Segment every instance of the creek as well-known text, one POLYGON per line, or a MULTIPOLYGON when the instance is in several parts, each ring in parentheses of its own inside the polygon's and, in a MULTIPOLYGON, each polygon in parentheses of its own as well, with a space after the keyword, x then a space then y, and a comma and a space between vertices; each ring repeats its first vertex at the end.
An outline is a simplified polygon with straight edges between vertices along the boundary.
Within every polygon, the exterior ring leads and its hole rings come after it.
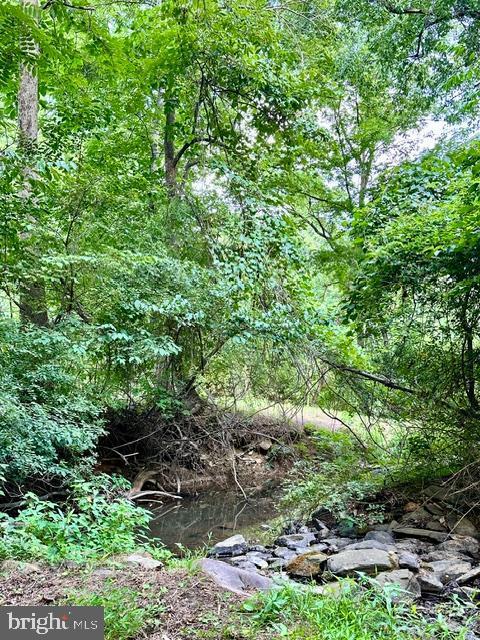
POLYGON ((277 515, 277 506, 280 490, 275 484, 267 483, 264 487, 244 497, 236 487, 223 490, 214 489, 202 492, 194 496, 186 496, 175 504, 170 503, 154 510, 154 518, 150 527, 150 536, 160 538, 169 549, 178 551, 177 543, 189 549, 199 548, 205 545, 210 546, 223 539, 264 523, 277 515))

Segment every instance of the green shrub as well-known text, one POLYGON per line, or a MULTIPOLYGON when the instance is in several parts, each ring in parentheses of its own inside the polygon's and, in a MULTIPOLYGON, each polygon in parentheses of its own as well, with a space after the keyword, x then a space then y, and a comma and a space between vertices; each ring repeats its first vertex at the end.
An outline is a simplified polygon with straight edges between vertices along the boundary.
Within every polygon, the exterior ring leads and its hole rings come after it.
POLYGON ((75 322, 64 323, 55 329, 49 330, 32 327, 20 329, 15 323, 0 319, 0 464, 2 483, 24 484, 28 479, 39 478, 46 480, 72 477, 80 470, 90 467, 93 461, 93 454, 98 437, 102 431, 102 424, 99 418, 99 407, 91 391, 91 385, 80 384, 82 369, 84 365, 86 345, 75 322))
POLYGON ((138 602, 140 594, 127 588, 116 588, 108 587, 98 594, 80 593, 72 593, 63 604, 78 606, 100 606, 104 608, 105 640, 125 640, 138 637, 138 633, 143 629, 154 624, 156 617, 165 610, 160 604, 142 604, 138 602))
POLYGON ((120 496, 126 485, 124 481, 116 479, 113 483, 100 476, 95 482, 85 482, 75 485, 72 500, 62 508, 54 503, 41 500, 33 494, 27 494, 26 505, 15 518, 1 513, 0 557, 24 560, 39 559, 54 563, 63 560, 84 561, 120 553, 129 553, 138 548, 140 536, 145 533, 150 517, 150 513, 120 496))
POLYGON ((316 449, 315 457, 298 462, 286 483, 286 492, 281 503, 295 516, 304 517, 320 507, 330 511, 340 526, 347 529, 356 526, 360 527, 384 520, 382 506, 368 502, 361 506, 362 501, 378 492, 383 484, 384 476, 370 464, 369 451, 362 449, 359 445, 349 434, 342 432, 331 433, 327 431, 310 428, 310 435, 316 449))

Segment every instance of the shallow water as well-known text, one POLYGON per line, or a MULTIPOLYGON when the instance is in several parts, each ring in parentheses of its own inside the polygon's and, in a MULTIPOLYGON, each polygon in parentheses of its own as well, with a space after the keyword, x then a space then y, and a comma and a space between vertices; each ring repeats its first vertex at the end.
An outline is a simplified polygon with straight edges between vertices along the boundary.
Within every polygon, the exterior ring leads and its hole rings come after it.
POLYGON ((178 550, 177 543, 191 549, 213 544, 253 526, 262 524, 277 515, 276 502, 279 496, 279 489, 266 484, 261 490, 249 495, 245 498, 238 490, 211 490, 200 493, 196 496, 188 496, 176 503, 165 504, 154 512, 155 516, 150 528, 152 537, 158 537, 169 549, 178 550))

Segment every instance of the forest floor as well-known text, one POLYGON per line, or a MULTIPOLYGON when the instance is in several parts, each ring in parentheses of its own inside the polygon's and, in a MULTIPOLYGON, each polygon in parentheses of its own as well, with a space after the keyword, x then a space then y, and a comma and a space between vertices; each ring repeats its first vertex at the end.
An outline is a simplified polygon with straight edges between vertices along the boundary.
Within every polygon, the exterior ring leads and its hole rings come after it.
MULTIPOLYGON (((122 567, 113 569, 109 567, 52 567, 27 563, 23 566, 11 563, 10 569, 5 571, 0 582, 0 605, 55 605, 85 603, 83 599, 87 598, 89 604, 101 604, 110 609, 113 615, 124 615, 127 599, 133 598, 137 609, 147 614, 142 630, 128 637, 137 640, 179 640, 185 638, 199 638, 215 640, 222 638, 231 638, 237 640, 248 637, 241 634, 238 628, 239 610, 238 596, 223 590, 202 574, 193 569, 169 569, 154 571, 140 568, 122 567), (99 601, 91 601, 93 593, 99 601)), ((265 634, 255 636, 266 640, 272 636, 265 634)))

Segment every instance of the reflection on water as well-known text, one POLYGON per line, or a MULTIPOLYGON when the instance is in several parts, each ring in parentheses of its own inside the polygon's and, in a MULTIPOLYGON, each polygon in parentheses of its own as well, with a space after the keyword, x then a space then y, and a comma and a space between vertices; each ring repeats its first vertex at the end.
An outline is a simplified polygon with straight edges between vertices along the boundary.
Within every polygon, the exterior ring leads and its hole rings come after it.
POLYGON ((266 486, 260 491, 246 497, 234 490, 214 491, 207 491, 194 496, 185 496, 181 502, 166 504, 154 511, 155 516, 150 528, 152 537, 159 537, 168 548, 176 550, 176 542, 188 548, 197 548, 205 544, 210 545, 252 526, 264 523, 276 515, 275 503, 279 494, 272 486, 266 486))

